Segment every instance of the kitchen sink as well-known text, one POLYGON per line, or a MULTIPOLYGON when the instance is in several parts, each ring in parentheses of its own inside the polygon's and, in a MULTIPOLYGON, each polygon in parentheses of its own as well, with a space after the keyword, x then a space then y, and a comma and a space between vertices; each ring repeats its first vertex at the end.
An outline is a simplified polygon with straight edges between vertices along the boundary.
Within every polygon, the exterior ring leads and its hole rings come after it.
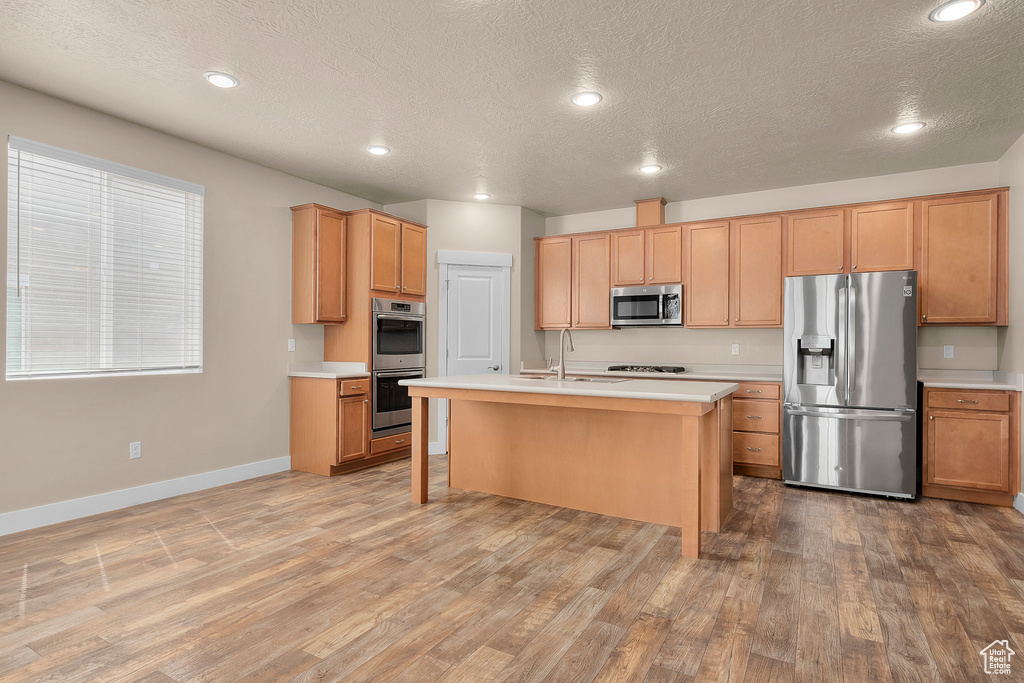
POLYGON ((577 382, 610 383, 617 383, 626 381, 630 378, 589 377, 570 377, 560 380, 555 376, 548 376, 534 375, 532 376, 522 375, 515 378, 518 379, 539 381, 554 381, 577 382))

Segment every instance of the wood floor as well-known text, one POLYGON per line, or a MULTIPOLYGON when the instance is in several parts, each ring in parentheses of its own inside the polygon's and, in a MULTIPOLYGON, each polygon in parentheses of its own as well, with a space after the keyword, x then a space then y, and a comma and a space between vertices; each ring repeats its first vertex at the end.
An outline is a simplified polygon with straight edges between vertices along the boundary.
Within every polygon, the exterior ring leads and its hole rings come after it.
POLYGON ((702 560, 682 558, 676 529, 444 488, 445 460, 433 458, 429 506, 409 503, 409 460, 333 479, 300 473, 284 473, 0 539, 0 681, 471 681, 985 681, 979 649, 1005 638, 1020 657, 1004 680, 1024 680, 1024 516, 1013 510, 925 499, 913 504, 787 488, 777 481, 738 477, 734 508, 722 534, 705 534, 702 560))

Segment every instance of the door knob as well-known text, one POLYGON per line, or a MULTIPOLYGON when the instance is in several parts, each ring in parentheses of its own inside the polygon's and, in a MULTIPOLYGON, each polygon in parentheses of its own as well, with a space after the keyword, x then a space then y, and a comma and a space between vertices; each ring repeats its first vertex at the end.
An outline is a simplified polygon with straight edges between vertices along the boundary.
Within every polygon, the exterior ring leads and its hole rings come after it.
POLYGON ((496 365, 492 366, 488 366, 488 368, 487 369, 495 371, 499 371, 501 367, 500 365, 496 365))

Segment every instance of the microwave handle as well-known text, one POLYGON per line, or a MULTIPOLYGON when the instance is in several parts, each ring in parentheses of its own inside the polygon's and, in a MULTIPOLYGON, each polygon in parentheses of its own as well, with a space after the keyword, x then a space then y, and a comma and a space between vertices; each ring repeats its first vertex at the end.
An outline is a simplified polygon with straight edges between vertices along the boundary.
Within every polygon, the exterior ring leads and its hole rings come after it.
POLYGON ((661 294, 657 296, 658 302, 658 321, 664 320, 665 313, 664 308, 665 294, 661 294))
POLYGON ((421 370, 391 370, 387 371, 379 371, 372 373, 380 377, 385 377, 392 378, 396 377, 405 378, 420 378, 424 376, 424 372, 421 370))

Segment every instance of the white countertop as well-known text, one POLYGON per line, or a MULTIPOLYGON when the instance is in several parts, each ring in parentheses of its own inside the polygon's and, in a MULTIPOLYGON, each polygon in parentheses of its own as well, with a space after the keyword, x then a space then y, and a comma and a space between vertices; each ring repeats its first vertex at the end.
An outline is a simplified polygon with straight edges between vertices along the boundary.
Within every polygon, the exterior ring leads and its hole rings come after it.
POLYGON ((919 369, 918 378, 926 388, 945 388, 964 389, 1024 391, 1024 376, 1020 373, 992 371, 919 369))
POLYGON ((370 375, 364 363, 330 362, 304 362, 288 363, 288 377, 298 377, 331 379, 368 378, 370 375))
MULTIPOLYGON (((756 382, 781 382, 783 378, 782 366, 767 365, 703 365, 679 363, 579 362, 566 362, 566 375, 587 376, 628 377, 634 378, 682 381, 691 380, 745 381, 756 382), (632 365, 680 365, 686 368, 684 373, 663 373, 609 372, 606 367, 616 365, 632 365)), ((525 374, 554 374, 554 371, 548 370, 545 363, 530 364, 523 362, 521 372, 525 374)))
POLYGON ((616 383, 583 382, 567 380, 541 380, 522 375, 486 375, 452 376, 420 379, 403 380, 398 383, 405 386, 496 391, 577 396, 620 398, 711 403, 734 392, 739 387, 735 383, 670 381, 627 379, 616 383))

